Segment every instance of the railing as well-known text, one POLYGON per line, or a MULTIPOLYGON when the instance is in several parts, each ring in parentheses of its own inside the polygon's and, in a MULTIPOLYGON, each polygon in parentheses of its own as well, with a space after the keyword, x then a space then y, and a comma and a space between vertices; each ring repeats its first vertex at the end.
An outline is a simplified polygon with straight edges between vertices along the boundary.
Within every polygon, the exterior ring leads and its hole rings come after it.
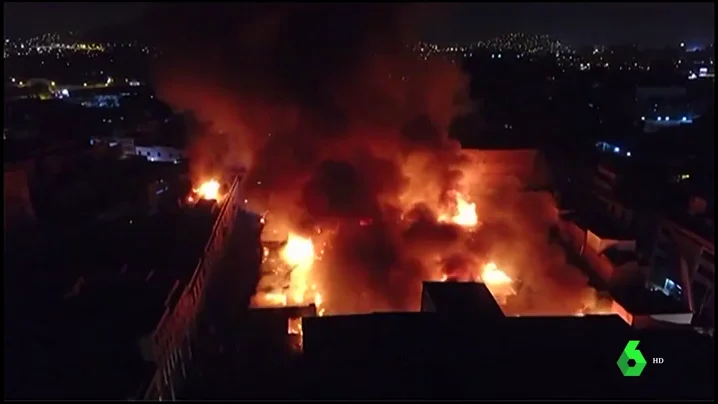
MULTIPOLYGON (((142 396, 146 400, 156 400, 163 384, 168 368, 168 363, 174 350, 180 350, 193 330, 193 326, 204 300, 206 281, 222 251, 226 239, 232 232, 239 205, 239 193, 242 174, 235 176, 226 197, 222 204, 208 241, 190 280, 176 299, 172 296, 168 297, 169 303, 151 337, 152 350, 157 368, 150 384, 142 396)), ((174 389, 170 387, 172 394, 174 389)))

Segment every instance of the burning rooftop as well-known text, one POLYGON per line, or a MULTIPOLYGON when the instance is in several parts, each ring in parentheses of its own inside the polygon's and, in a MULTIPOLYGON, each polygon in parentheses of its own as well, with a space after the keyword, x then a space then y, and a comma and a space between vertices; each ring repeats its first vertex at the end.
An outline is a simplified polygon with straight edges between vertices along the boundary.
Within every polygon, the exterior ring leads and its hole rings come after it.
MULTIPOLYGON (((504 312, 514 315, 577 315, 610 312, 611 301, 601 301, 581 271, 566 263, 561 246, 550 241, 550 230, 557 222, 553 200, 548 193, 511 188, 474 189, 468 184, 480 184, 482 176, 489 169, 494 186, 499 175, 528 180, 534 177, 526 165, 535 166, 536 156, 521 150, 515 162, 500 170, 483 167, 487 164, 476 151, 470 154, 473 166, 462 166, 461 179, 445 191, 410 187, 399 197, 399 212, 385 210, 369 216, 343 217, 325 223, 301 224, 282 211, 265 210, 262 274, 253 302, 253 307, 278 307, 315 304, 320 315, 420 309, 421 281, 483 282, 504 312)), ((509 152, 503 152, 501 161, 511 158, 509 152)))

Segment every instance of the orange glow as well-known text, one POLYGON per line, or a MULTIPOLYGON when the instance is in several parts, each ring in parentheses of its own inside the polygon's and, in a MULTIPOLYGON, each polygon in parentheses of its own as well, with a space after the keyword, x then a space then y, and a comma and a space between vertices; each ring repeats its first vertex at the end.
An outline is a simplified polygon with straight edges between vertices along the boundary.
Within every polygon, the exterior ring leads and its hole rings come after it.
POLYGON ((200 198, 208 200, 216 200, 220 199, 220 183, 214 179, 209 180, 204 182, 197 188, 193 190, 200 198))
POLYGON ((478 216, 476 210, 476 204, 469 201, 467 197, 461 193, 456 191, 450 192, 453 197, 451 204, 453 208, 448 212, 444 212, 439 215, 438 220, 442 222, 453 223, 465 227, 472 227, 478 225, 478 216))
POLYGON ((516 290, 514 288, 514 280, 505 272, 498 267, 496 263, 492 262, 488 262, 483 266, 482 271, 478 279, 483 282, 499 304, 504 304, 507 298, 516 294, 516 290))
POLYGON ((509 285, 514 281, 492 261, 484 265, 482 273, 480 277, 483 282, 488 285, 498 286, 501 285, 509 285))
MULTIPOLYGON (((255 297, 255 305, 272 307, 293 305, 300 306, 312 303, 316 306, 318 316, 324 315, 325 310, 322 306, 323 298, 316 285, 311 283, 312 269, 315 263, 321 256, 321 251, 317 254, 312 239, 289 232, 287 240, 280 253, 281 260, 289 267, 288 274, 289 280, 287 285, 272 285, 272 291, 258 293, 255 297)), ((263 254, 263 262, 267 261, 270 253, 268 249, 264 247, 263 254)))

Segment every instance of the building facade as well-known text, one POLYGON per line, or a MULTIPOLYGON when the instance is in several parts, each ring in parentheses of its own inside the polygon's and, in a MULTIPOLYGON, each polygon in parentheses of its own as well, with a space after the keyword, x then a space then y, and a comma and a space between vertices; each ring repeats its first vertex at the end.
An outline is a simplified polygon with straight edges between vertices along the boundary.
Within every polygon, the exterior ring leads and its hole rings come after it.
POLYGON ((241 204, 240 191, 240 178, 236 176, 224 201, 203 255, 190 280, 183 289, 174 295, 155 330, 140 341, 141 350, 146 360, 153 362, 156 366, 156 371, 146 390, 140 394, 141 398, 148 400, 174 400, 184 387, 189 374, 190 366, 194 360, 193 347, 198 336, 197 325, 203 309, 207 283, 218 262, 222 257, 222 252, 229 237, 232 233, 241 204))
POLYGON ((712 326, 712 320, 714 311, 715 263, 714 241, 701 235, 676 221, 668 220, 662 220, 658 227, 658 233, 651 260, 651 272, 648 277, 649 281, 649 287, 656 289, 683 302, 690 307, 699 322, 706 322, 712 326))

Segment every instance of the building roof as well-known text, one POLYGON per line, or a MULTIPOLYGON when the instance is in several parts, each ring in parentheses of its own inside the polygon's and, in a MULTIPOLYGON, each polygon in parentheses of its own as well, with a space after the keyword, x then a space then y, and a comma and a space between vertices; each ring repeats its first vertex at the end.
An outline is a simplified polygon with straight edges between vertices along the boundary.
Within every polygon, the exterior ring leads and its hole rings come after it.
POLYGON ((633 315, 649 315, 686 313, 690 311, 678 302, 660 292, 647 290, 641 283, 636 285, 618 286, 611 287, 610 292, 613 298, 627 311, 633 315))
MULTIPOLYGON (((493 296, 484 284, 472 282, 424 282, 423 287, 423 299, 428 298, 433 307, 433 311, 442 314, 467 316, 472 318, 493 319, 504 318, 503 312, 493 296)), ((426 311, 426 308, 421 308, 426 311)))
POLYGON ((697 343, 703 351, 691 348, 688 356, 664 347, 690 342, 701 336, 693 332, 666 334, 654 331, 635 331, 615 316, 594 316, 567 318, 512 318, 493 323, 468 318, 452 319, 431 313, 393 313, 306 319, 304 328, 305 354, 307 361, 305 391, 320 398, 347 396, 366 398, 522 398, 619 397, 624 398, 711 397, 712 360, 710 338, 703 338, 697 343), (630 339, 638 339, 646 358, 661 357, 673 367, 648 367, 644 379, 623 377, 615 363, 630 339), (655 382, 670 383, 671 389, 655 389, 655 382), (322 380, 320 386, 311 380, 322 380))
POLYGON ((581 229, 590 231, 601 239, 626 240, 631 240, 635 238, 635 234, 615 224, 615 219, 599 212, 573 211, 572 212, 562 215, 562 219, 574 222, 581 229))

